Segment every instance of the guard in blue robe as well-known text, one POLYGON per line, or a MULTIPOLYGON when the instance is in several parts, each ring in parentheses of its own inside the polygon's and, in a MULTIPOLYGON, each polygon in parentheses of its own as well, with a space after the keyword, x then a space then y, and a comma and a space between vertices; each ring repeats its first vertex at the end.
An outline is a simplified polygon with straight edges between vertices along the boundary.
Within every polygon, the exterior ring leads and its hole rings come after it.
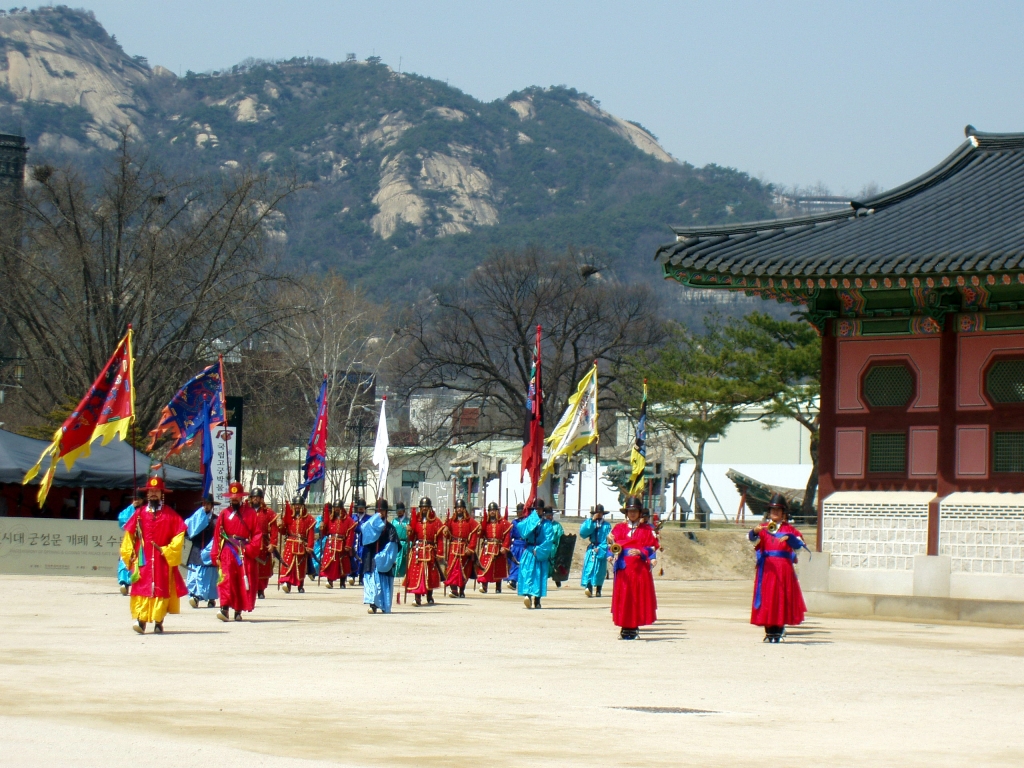
POLYGON ((377 513, 367 516, 366 520, 359 526, 363 543, 363 576, 364 602, 368 607, 368 613, 375 614, 379 610, 386 614, 391 613, 395 569, 401 549, 401 542, 394 526, 387 521, 388 504, 386 499, 379 499, 376 504, 377 513))
POLYGON ((219 571, 210 558, 217 516, 214 510, 214 499, 210 493, 203 498, 202 506, 198 509, 185 521, 186 535, 192 543, 186 566, 186 585, 189 596, 189 604, 194 608, 198 608, 201 601, 207 601, 207 607, 215 607, 218 594, 217 586, 219 571))
MULTIPOLYGON (((119 513, 118 518, 119 527, 123 530, 138 508, 145 506, 147 502, 145 490, 140 490, 136 492, 132 503, 119 513)), ((119 557, 118 562, 118 581, 121 594, 127 596, 131 585, 130 571, 123 561, 119 557)))
POLYGON ((589 540, 585 554, 582 571, 581 585, 585 590, 585 595, 589 598, 594 596, 601 597, 602 587, 607 574, 608 538, 611 532, 611 526, 604 518, 605 511, 603 505, 598 504, 595 508, 593 514, 580 525, 580 538, 589 540))
POLYGON ((307 573, 311 579, 318 579, 320 575, 320 568, 322 560, 324 545, 324 541, 320 536, 320 532, 323 519, 323 513, 314 517, 314 545, 308 552, 308 558, 307 573))
POLYGON ((517 519, 513 521, 510 536, 511 540, 509 558, 509 574, 507 580, 510 588, 516 589, 520 570, 519 562, 525 545, 518 527, 518 523, 523 519, 522 512, 525 506, 521 503, 517 505, 516 511, 517 519))
POLYGON ((541 598, 546 597, 549 566, 552 552, 552 541, 556 532, 550 521, 546 521, 540 516, 544 506, 543 499, 537 499, 532 512, 517 523, 524 545, 520 560, 517 587, 517 593, 524 598, 524 604, 529 608, 541 609, 541 598))
POLYGON ((374 516, 367 512, 365 500, 357 499, 354 505, 353 517, 357 523, 354 547, 351 559, 350 584, 354 585, 357 578, 360 586, 364 585, 363 554, 362 525, 374 516))

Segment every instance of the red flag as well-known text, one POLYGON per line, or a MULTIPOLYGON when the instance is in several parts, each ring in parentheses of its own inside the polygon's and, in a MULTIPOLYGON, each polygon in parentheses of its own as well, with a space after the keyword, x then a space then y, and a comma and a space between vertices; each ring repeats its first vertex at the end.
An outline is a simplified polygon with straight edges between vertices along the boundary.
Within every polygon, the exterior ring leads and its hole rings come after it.
POLYGON ((530 474, 531 490, 526 503, 527 507, 533 504, 537 494, 537 487, 543 455, 544 437, 541 364, 541 325, 537 327, 534 361, 526 401, 526 412, 525 416, 520 483, 525 472, 530 474))
POLYGON ((29 483, 39 472, 43 461, 49 456, 50 462, 40 486, 38 500, 40 507, 44 504, 59 462, 63 459, 66 469, 70 470, 76 459, 90 456, 91 445, 96 439, 103 438, 103 445, 107 444, 116 436, 125 441, 129 427, 135 416, 133 374, 132 331, 129 327, 128 333, 120 341, 114 353, 88 392, 68 418, 54 434, 53 441, 43 452, 38 462, 24 477, 23 484, 29 483))

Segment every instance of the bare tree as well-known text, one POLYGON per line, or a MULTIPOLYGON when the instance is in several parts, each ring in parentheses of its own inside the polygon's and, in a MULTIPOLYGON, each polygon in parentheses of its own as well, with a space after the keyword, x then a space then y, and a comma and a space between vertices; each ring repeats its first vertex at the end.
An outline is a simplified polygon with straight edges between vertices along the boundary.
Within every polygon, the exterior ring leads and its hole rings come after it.
POLYGON ((663 336, 653 293, 646 285, 624 285, 607 278, 572 252, 557 255, 535 248, 520 251, 501 251, 492 255, 461 282, 434 289, 430 298, 408 313, 400 342, 403 354, 400 380, 408 391, 446 388, 465 405, 474 404, 484 416, 475 429, 462 425, 458 437, 461 442, 473 442, 496 435, 520 437, 524 404, 534 351, 536 325, 542 325, 543 392, 546 412, 554 419, 563 411, 577 383, 595 361, 601 362, 599 380, 604 403, 612 403, 610 388, 620 362, 638 350, 657 343, 663 336))
POLYGON ((143 432, 150 427, 176 387, 222 351, 237 349, 286 318, 292 310, 271 298, 283 281, 263 232, 283 199, 297 187, 294 183, 272 184, 265 176, 244 171, 208 178, 170 178, 135 148, 125 129, 120 145, 97 184, 91 186, 75 168, 34 167, 29 188, 15 215, 23 219, 24 237, 0 249, 0 309, 15 343, 26 359, 26 404, 40 416, 85 392, 131 323, 135 332, 135 377, 138 424, 143 432))

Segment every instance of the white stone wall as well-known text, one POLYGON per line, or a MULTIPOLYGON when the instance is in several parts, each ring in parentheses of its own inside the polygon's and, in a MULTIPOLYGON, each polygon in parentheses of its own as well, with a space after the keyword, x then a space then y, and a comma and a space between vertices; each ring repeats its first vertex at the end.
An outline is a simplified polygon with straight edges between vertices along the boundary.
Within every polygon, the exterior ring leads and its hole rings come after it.
POLYGON ((957 493, 944 498, 940 508, 939 554, 950 556, 952 574, 980 574, 1024 576, 1024 494, 957 493))
POLYGON ((888 571, 913 571, 914 556, 927 554, 927 531, 928 503, 934 498, 934 494, 911 492, 838 492, 826 499, 823 506, 821 551, 829 553, 831 567, 845 569, 868 569, 888 571))

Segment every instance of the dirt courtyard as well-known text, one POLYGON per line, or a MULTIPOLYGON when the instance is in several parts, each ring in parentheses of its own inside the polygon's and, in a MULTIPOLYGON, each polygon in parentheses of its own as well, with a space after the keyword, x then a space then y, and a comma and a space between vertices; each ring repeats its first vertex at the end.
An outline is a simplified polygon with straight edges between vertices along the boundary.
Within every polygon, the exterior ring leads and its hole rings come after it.
POLYGON ((399 607, 391 616, 368 616, 359 590, 331 591, 313 586, 302 596, 271 591, 244 623, 221 624, 212 610, 188 608, 166 620, 167 634, 138 636, 131 631, 127 601, 106 578, 0 577, 0 764, 6 766, 324 766, 738 765, 1022 765, 1024 757, 1024 629, 812 618, 777 647, 761 643, 759 630, 749 625, 749 582, 658 582, 659 622, 634 643, 618 641, 604 600, 587 600, 575 584, 552 592, 541 611, 528 611, 514 595, 471 594, 462 600, 440 599, 434 608, 399 607))

